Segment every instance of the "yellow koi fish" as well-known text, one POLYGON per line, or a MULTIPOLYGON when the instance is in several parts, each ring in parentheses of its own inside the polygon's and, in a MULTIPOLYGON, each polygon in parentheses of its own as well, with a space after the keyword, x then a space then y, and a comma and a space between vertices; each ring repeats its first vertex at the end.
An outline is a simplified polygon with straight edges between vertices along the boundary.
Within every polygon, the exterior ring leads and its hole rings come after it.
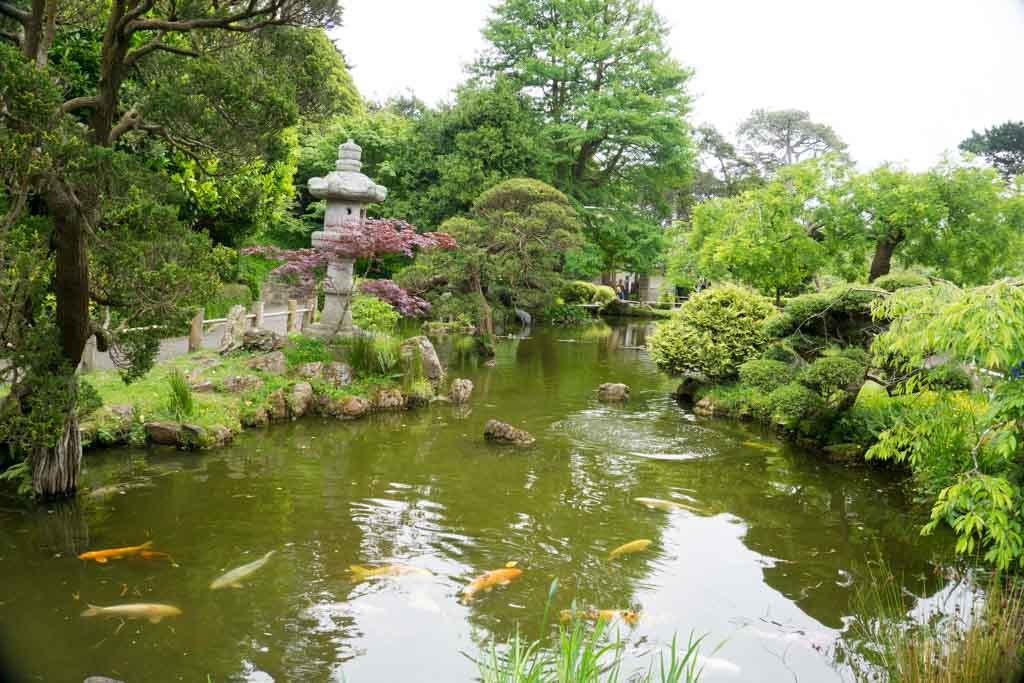
POLYGON ((774 446, 760 442, 753 441, 747 440, 749 441, 742 441, 740 445, 747 447, 776 452, 780 449, 776 446, 774 446))
MULTIPOLYGON (((608 622, 618 619, 627 624, 632 625, 639 621, 640 613, 632 610, 625 610, 605 609, 603 610, 591 609, 585 612, 576 612, 577 615, 593 621, 602 620, 608 622)), ((571 621, 574 613, 570 610, 561 610, 560 615, 561 622, 565 623, 571 621)))
POLYGON ((369 579, 385 577, 416 576, 433 576, 433 573, 426 569, 409 565, 397 564, 392 564, 380 567, 369 567, 361 565, 353 565, 349 567, 355 581, 361 581, 369 579))
POLYGON ((516 562, 508 562, 505 568, 498 569, 486 572, 473 580, 463 591, 463 596, 467 601, 472 599, 476 593, 489 590, 495 586, 506 585, 523 574, 522 570, 515 567, 516 562))
POLYGON ((146 619, 152 623, 159 623, 163 618, 181 615, 182 611, 178 608, 171 605, 155 603, 136 603, 107 606, 106 607, 91 605, 81 613, 81 617, 93 617, 97 616, 116 617, 130 619, 146 619))
POLYGON ((174 561, 173 559, 168 553, 157 551, 142 550, 137 554, 141 559, 152 560, 169 560, 173 565, 174 561))
POLYGON ((93 560, 99 563, 106 563, 112 559, 119 559, 139 554, 143 551, 152 547, 152 540, 137 546, 132 546, 119 548, 85 552, 79 555, 79 559, 86 560, 93 560))
POLYGON ((630 554, 645 551, 653 542, 648 539, 638 539, 622 545, 612 550, 609 554, 609 560, 612 560, 622 555, 630 554))
POLYGON ((685 510, 697 513, 702 513, 706 511, 700 509, 683 503, 661 499, 654 498, 638 497, 634 501, 651 509, 655 509, 664 511, 685 510))

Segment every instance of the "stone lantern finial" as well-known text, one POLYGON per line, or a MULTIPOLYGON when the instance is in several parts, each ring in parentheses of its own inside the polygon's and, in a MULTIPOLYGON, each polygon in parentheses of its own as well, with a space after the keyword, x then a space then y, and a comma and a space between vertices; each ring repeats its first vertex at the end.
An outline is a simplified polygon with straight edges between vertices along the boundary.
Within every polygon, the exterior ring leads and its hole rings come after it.
POLYGON ((362 166, 361 159, 362 148, 350 138, 345 143, 339 146, 338 151, 338 159, 336 163, 336 170, 342 172, 359 172, 362 166))

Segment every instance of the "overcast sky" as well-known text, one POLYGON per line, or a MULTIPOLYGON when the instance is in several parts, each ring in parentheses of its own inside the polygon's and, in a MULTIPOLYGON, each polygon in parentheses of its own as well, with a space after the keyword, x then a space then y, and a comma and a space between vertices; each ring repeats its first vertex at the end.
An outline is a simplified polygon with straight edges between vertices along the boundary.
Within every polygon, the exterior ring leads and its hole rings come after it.
MULTIPOLYGON (((863 168, 887 161, 905 162, 917 170, 931 165, 974 129, 1024 117, 1024 0, 703 0, 654 0, 654 5, 672 27, 669 43, 675 58, 697 71, 690 88, 695 98, 692 122, 710 122, 729 134, 752 108, 797 108, 809 111, 813 119, 830 124, 850 146, 850 152, 863 168)), ((345 23, 333 34, 351 64, 355 81, 365 98, 380 99, 410 91, 431 104, 445 99, 464 76, 464 67, 484 45, 480 32, 492 4, 489 0, 345 0, 345 23)))

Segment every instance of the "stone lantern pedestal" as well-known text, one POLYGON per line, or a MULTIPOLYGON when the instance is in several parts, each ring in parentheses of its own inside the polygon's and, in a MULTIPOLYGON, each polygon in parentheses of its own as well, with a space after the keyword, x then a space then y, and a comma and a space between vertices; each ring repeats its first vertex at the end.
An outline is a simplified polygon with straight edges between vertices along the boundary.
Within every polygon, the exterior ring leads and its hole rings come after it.
MULTIPOLYGON (((359 239, 367 204, 382 201, 386 198, 387 188, 376 184, 361 172, 361 148, 351 140, 340 146, 336 169, 323 178, 311 178, 308 183, 309 192, 315 197, 327 200, 323 230, 312 233, 312 247, 329 250, 333 244, 346 244, 359 239)), ((324 284, 325 304, 319 322, 311 327, 310 333, 320 336, 351 336, 356 330, 351 319, 351 305, 354 283, 354 258, 338 256, 330 259, 324 284)))

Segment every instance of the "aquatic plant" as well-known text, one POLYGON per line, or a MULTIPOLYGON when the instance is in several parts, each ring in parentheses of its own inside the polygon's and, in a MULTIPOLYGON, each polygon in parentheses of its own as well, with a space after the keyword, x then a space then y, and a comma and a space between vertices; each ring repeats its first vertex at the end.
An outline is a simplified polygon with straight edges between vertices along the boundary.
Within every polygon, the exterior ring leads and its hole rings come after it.
POLYGON ((168 411, 175 419, 180 421, 185 418, 192 416, 194 412, 194 404, 191 383, 185 374, 176 368, 171 370, 167 377, 169 391, 167 407, 168 411))
MULTIPOLYGON (((883 680, 894 683, 1009 683, 1019 680, 1024 671, 1021 646, 1024 641, 1024 584, 1018 579, 993 574, 985 586, 981 586, 969 576, 952 609, 931 608, 923 612, 911 613, 906 594, 887 568, 883 566, 871 570, 869 579, 855 597, 855 612, 864 616, 852 621, 848 636, 861 647, 849 660, 856 681, 865 683, 883 680)), ((840 651, 836 659, 843 659, 840 651)))
POLYGON ((698 650, 704 638, 691 636, 682 648, 674 637, 668 655, 663 652, 650 662, 647 671, 638 671, 627 674, 623 671, 623 654, 626 645, 619 633, 610 638, 607 621, 599 620, 592 626, 586 624, 579 616, 569 625, 560 627, 557 647, 547 647, 542 640, 526 641, 517 629, 504 648, 498 648, 493 642, 478 663, 480 678, 483 683, 616 683, 621 680, 642 683, 696 683, 701 678, 702 668, 698 664, 698 650))
POLYGON ((344 340, 341 345, 346 362, 350 365, 357 376, 389 375, 394 372, 399 362, 399 341, 393 337, 386 335, 360 334, 344 340))

